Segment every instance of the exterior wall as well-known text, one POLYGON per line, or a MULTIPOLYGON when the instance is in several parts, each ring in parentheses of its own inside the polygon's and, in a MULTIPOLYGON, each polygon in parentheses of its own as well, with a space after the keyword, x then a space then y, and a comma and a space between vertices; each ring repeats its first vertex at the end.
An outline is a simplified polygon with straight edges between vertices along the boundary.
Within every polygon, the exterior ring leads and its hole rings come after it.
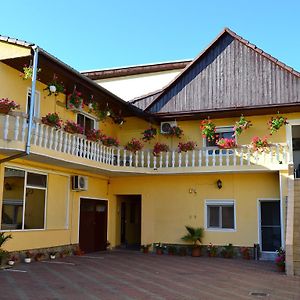
MULTIPOLYGON (((205 200, 227 200, 225 199, 235 200, 236 210, 236 231, 230 232, 212 231, 206 230, 204 236, 203 243, 207 244, 211 242, 217 245, 223 245, 228 243, 232 243, 237 246, 253 246, 253 244, 258 242, 258 199, 280 199, 279 181, 278 173, 254 173, 252 174, 227 174, 176 176, 147 176, 124 178, 112 178, 110 193, 112 197, 119 195, 137 194, 142 196, 142 244, 157 242, 180 244, 182 243, 181 238, 185 232, 184 225, 190 225, 196 227, 204 227, 204 219, 205 200), (218 190, 216 183, 217 179, 221 179, 223 183, 223 188, 218 190), (189 189, 193 189, 197 192, 189 193, 189 189)), ((116 244, 119 244, 120 215, 117 219, 116 225, 118 229, 116 236, 116 244)))
POLYGON ((168 84, 172 80, 182 71, 180 70, 171 70, 167 71, 152 73, 138 75, 134 75, 107 79, 96 80, 97 83, 126 101, 128 101, 135 98, 149 93, 162 88, 168 84))

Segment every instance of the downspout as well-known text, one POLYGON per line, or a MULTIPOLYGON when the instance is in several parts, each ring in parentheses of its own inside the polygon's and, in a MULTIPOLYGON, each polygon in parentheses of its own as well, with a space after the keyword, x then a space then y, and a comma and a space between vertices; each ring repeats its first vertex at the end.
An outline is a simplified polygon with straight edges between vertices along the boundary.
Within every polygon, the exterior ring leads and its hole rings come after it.
POLYGON ((12 156, 4 158, 5 159, 0 160, 0 164, 18 158, 29 155, 30 154, 31 140, 34 112, 35 102, 36 82, 37 78, 38 60, 38 56, 39 52, 37 44, 32 46, 33 54, 33 64, 32 81, 31 88, 30 107, 28 121, 27 139, 26 142, 25 151, 22 152, 12 156))

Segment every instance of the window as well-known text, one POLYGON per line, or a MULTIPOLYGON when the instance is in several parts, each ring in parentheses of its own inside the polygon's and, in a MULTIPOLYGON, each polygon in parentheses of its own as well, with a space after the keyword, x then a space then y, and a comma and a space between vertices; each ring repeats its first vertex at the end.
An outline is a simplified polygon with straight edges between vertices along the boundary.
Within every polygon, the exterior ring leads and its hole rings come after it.
POLYGON ((47 176, 45 175, 39 174, 11 168, 5 168, 4 181, 3 196, 2 217, 1 230, 15 230, 38 229, 44 229, 45 225, 45 204, 47 184, 47 176))
POLYGON ((92 118, 84 114, 78 113, 77 116, 77 122, 80 126, 84 128, 84 133, 85 133, 90 130, 95 129, 95 119, 92 118))
POLYGON ((234 201, 206 201, 206 228, 209 229, 234 230, 235 228, 235 206, 234 201))
MULTIPOLYGON (((40 101, 40 96, 39 92, 36 92, 35 95, 35 104, 33 116, 37 118, 39 117, 40 101)), ((30 108, 31 91, 32 90, 28 89, 27 94, 27 102, 26 113, 29 114, 30 108)))

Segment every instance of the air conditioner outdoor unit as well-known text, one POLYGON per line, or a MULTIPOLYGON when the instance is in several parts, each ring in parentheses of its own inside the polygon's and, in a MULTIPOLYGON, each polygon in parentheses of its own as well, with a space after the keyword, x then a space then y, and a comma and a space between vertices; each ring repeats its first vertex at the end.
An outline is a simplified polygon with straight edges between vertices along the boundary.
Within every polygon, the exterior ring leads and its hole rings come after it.
POLYGON ((76 175, 72 177, 72 190, 75 191, 86 191, 88 188, 88 178, 84 176, 76 175))
POLYGON ((161 122, 160 131, 163 134, 167 134, 169 133, 171 128, 175 126, 177 126, 177 125, 176 121, 169 121, 167 122, 161 122))

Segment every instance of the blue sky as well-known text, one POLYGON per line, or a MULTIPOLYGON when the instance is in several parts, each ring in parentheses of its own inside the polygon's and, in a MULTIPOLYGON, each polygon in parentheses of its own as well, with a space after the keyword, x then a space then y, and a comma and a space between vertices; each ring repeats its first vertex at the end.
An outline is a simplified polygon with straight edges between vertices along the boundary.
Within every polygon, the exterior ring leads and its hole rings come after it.
POLYGON ((300 27, 299 22, 300 0, 214 0, 209 1, 199 0, 153 0, 149 1, 137 0, 112 0, 108 1, 96 0, 54 0, 50 1, 32 0, 28 1, 22 0, 0 1, 1 14, 0 23, 0 34, 27 40, 37 44, 49 52, 78 70, 87 70, 193 58, 207 46, 224 27, 228 27, 267 52, 299 71, 300 67, 300 27))

